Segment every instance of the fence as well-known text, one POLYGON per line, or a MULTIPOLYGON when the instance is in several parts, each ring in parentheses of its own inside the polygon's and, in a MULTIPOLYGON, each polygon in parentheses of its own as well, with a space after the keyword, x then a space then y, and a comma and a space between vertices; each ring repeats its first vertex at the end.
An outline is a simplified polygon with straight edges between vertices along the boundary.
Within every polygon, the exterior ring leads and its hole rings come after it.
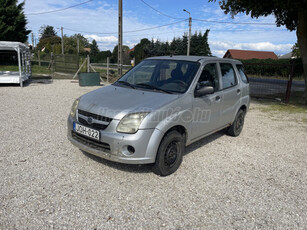
POLYGON ((71 73, 73 74, 77 72, 79 68, 79 56, 77 55, 68 55, 64 54, 66 55, 54 55, 54 71, 57 72, 67 73, 71 73))
MULTIPOLYGON (((106 81, 110 81, 112 82, 118 78, 118 65, 114 63, 91 63, 92 67, 96 70, 101 73, 101 77, 105 79, 106 81)), ((130 70, 133 67, 130 65, 122 65, 123 73, 123 74, 130 70)))
POLYGON ((270 63, 272 64, 264 63, 244 63, 246 73, 249 77, 250 85, 250 96, 258 98, 274 98, 274 99, 278 98, 287 102, 289 101, 291 91, 297 91, 304 90, 304 81, 293 81, 295 73, 295 63, 289 64, 276 64, 270 63), (278 73, 270 72, 271 76, 265 76, 254 73, 253 70, 256 65, 258 70, 264 69, 267 71, 268 69, 272 70, 273 69, 281 69, 283 70, 282 74, 278 73))

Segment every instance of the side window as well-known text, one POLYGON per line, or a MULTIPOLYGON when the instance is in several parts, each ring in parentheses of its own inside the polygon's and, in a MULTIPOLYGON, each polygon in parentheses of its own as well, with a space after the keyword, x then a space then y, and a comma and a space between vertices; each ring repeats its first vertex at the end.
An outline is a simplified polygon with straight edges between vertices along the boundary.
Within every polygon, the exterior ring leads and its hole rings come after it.
POLYGON ((243 65, 237 65, 237 68, 240 75, 241 79, 244 83, 249 83, 249 81, 246 74, 245 73, 243 65))
POLYGON ((206 64, 199 79, 197 86, 197 88, 199 88, 203 86, 212 86, 215 90, 215 91, 219 90, 219 80, 218 76, 217 67, 216 63, 208 63, 210 64, 206 64))
POLYGON ((237 80, 235 74, 234 68, 233 68, 232 64, 228 63, 220 63, 221 70, 222 76, 222 85, 223 89, 231 87, 236 85, 237 84, 237 80))

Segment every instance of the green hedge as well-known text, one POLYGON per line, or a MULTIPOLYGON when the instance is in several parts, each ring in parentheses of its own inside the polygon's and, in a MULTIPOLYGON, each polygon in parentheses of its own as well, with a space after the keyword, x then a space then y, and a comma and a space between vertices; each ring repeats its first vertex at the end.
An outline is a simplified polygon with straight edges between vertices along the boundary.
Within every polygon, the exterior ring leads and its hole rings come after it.
POLYGON ((291 70, 291 67, 287 65, 292 65, 293 62, 294 64, 294 77, 301 77, 303 74, 303 69, 302 60, 300 59, 281 59, 277 60, 269 59, 264 60, 256 59, 252 59, 248 60, 240 60, 244 65, 246 73, 249 75, 263 76, 270 77, 281 77, 288 78, 291 70), (249 63, 257 63, 257 65, 249 65, 249 63), (261 65, 264 64, 266 65, 261 65))

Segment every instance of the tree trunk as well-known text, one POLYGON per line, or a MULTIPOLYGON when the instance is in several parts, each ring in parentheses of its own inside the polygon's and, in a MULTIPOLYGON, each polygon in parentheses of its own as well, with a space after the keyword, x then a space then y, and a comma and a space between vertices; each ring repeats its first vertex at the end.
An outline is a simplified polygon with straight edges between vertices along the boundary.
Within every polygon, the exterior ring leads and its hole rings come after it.
POLYGON ((298 42, 300 50, 302 60, 303 64, 304 74, 305 85, 304 100, 305 105, 307 105, 307 12, 305 9, 301 8, 298 12, 298 17, 297 34, 298 42))

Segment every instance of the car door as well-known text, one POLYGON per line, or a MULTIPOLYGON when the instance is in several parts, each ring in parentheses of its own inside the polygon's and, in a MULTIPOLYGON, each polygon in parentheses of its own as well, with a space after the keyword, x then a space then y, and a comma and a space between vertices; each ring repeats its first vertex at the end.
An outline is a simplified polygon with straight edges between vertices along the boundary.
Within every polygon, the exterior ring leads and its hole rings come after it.
POLYGON ((192 140, 205 135, 219 128, 220 122, 221 93, 219 90, 220 86, 219 82, 218 67, 217 63, 213 62, 214 63, 206 63, 198 80, 195 90, 202 86, 213 86, 215 90, 214 94, 210 94, 200 97, 194 97, 192 110, 193 116, 192 122, 191 137, 192 140))
POLYGON ((224 126, 228 124, 232 123, 238 109, 240 102, 241 91, 238 80, 235 70, 235 67, 229 62, 220 62, 219 64, 219 68, 221 76, 221 83, 220 85, 222 94, 222 98, 220 120, 221 125, 224 126))

